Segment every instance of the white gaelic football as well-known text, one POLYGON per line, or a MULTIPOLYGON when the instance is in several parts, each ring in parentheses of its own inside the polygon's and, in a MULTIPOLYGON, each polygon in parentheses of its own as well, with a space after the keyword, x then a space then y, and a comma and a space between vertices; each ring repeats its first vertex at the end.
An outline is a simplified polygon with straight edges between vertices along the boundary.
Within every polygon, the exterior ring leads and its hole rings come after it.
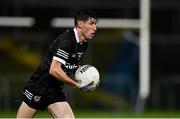
POLYGON ((100 76, 98 71, 94 66, 90 65, 84 65, 82 66, 81 66, 76 70, 75 75, 75 80, 79 83, 83 85, 86 85, 92 82, 93 81, 94 83, 90 86, 94 87, 97 87, 99 85, 100 79, 99 80, 100 76))

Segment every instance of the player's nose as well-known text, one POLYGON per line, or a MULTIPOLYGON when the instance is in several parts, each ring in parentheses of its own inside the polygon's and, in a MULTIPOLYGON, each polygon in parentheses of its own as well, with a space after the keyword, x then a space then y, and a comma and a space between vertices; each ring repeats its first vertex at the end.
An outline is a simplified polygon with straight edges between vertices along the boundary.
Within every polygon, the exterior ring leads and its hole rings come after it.
POLYGON ((95 24, 94 29, 94 31, 97 31, 97 26, 95 24))

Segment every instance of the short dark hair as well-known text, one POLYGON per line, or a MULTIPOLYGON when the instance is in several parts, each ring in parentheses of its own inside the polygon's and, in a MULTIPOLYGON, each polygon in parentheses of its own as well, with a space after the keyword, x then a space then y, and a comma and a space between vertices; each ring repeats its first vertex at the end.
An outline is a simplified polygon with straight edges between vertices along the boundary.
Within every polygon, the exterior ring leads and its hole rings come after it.
POLYGON ((87 21, 90 19, 88 18, 93 18, 97 20, 98 22, 98 19, 92 11, 86 8, 83 8, 79 9, 76 13, 74 21, 74 25, 77 25, 77 21, 87 21))

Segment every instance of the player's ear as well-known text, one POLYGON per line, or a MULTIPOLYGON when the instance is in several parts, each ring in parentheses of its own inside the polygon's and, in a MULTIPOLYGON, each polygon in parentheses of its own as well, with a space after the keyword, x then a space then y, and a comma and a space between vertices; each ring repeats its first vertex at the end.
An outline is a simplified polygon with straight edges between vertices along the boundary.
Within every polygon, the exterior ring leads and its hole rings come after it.
POLYGON ((83 21, 78 21, 77 24, 78 27, 81 28, 83 27, 83 21))

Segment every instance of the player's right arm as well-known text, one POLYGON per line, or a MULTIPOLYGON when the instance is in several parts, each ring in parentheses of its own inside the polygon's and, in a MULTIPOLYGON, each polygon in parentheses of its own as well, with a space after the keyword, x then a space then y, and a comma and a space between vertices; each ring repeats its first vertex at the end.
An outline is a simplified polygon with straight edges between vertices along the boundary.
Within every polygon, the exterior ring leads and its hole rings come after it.
POLYGON ((94 88, 88 85, 86 85, 80 84, 71 79, 62 69, 61 66, 62 64, 58 61, 54 60, 53 59, 50 67, 49 74, 50 74, 55 77, 55 78, 64 82, 72 86, 81 89, 79 90, 88 91, 94 90, 92 89, 94 88))
POLYGON ((79 88, 81 87, 81 85, 73 80, 65 73, 61 67, 62 63, 61 65, 61 62, 58 61, 53 59, 50 67, 49 74, 50 74, 55 77, 55 78, 68 84, 74 87, 79 88))

